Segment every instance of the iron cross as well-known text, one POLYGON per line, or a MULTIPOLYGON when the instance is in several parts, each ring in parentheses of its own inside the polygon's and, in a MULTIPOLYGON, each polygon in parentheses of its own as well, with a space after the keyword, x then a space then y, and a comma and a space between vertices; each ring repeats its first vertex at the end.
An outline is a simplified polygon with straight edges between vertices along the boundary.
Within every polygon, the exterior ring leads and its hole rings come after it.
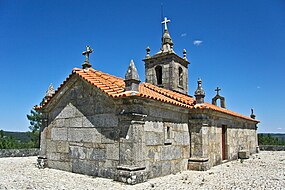
POLYGON ((165 27, 165 30, 167 30, 167 23, 171 21, 167 19, 167 16, 166 18, 165 16, 164 21, 162 21, 162 25, 163 23, 165 27))
POLYGON ((85 62, 89 62, 89 54, 93 52, 93 49, 90 48, 90 46, 86 46, 86 51, 85 51, 81 54, 86 56, 85 62))
POLYGON ((219 95, 219 91, 222 90, 218 87, 214 90, 218 93, 216 94, 219 95))

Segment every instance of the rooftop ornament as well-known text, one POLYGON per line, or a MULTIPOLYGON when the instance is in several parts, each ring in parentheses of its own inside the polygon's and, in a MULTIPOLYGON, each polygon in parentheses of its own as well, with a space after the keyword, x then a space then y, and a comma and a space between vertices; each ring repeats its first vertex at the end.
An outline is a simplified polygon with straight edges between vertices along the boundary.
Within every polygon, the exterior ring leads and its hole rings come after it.
POLYGON ((93 48, 92 50, 91 48, 88 44, 86 47, 86 51, 82 52, 82 56, 83 54, 85 56, 85 60, 83 64, 82 63, 82 68, 85 69, 87 69, 91 67, 92 66, 89 61, 89 54, 93 52, 93 48))

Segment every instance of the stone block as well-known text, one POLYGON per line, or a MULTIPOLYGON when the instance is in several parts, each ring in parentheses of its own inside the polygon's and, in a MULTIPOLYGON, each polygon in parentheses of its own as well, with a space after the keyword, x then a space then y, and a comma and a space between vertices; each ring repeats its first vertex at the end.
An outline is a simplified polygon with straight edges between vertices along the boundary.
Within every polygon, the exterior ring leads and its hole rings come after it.
POLYGON ((72 161, 72 172, 77 173, 89 175, 95 176, 99 176, 99 167, 98 162, 92 162, 85 160, 80 160, 76 159, 72 161))
POLYGON ((83 121, 82 117, 73 117, 75 118, 70 118, 69 121, 69 127, 80 128, 83 126, 83 121))
POLYGON ((172 173, 171 170, 171 162, 169 161, 166 161, 162 162, 162 176, 168 175, 172 173))
POLYGON ((156 122, 146 121, 144 125, 144 131, 154 132, 163 133, 164 131, 163 123, 161 122, 156 122))
POLYGON ((92 124, 96 127, 114 127, 118 126, 118 117, 116 115, 112 114, 98 114, 96 115, 91 117, 92 124))
POLYGON ((64 153, 68 153, 69 151, 69 145, 67 141, 60 141, 56 142, 57 149, 56 147, 57 152, 64 153))
POLYGON ((92 124, 92 119, 91 121, 92 117, 83 117, 82 120, 82 127, 91 128, 95 126, 92 124))
POLYGON ((248 159, 250 154, 248 150, 240 150, 238 153, 238 157, 241 159, 248 159))
POLYGON ((188 130, 187 132, 183 132, 183 145, 189 145, 190 143, 190 138, 188 130))
POLYGON ((48 153, 47 155, 47 159, 56 161, 60 161, 60 153, 48 153))
POLYGON ((46 143, 46 152, 49 153, 53 152, 57 152, 56 147, 57 149, 56 142, 51 140, 47 140, 46 143))
POLYGON ((71 164, 70 162, 66 162, 58 161, 48 160, 47 163, 49 168, 57 169, 65 171, 69 171, 73 170, 71 168, 71 164))
POLYGON ((66 141, 67 139, 67 128, 52 128, 51 131, 51 140, 55 140, 66 141))
POLYGON ((69 153, 60 153, 60 161, 69 162, 71 158, 70 157, 69 153))
POLYGON ((175 174, 181 171, 181 163, 182 165, 181 160, 173 160, 175 161, 171 161, 171 173, 174 174, 175 174))
POLYGON ((165 147, 161 147, 161 160, 169 160, 178 159, 182 157, 182 153, 181 148, 180 146, 163 146, 165 147))
POLYGON ((83 147, 77 146, 70 146, 69 149, 69 154, 71 158, 76 159, 86 159, 87 151, 87 149, 83 147))
POLYGON ((115 160, 119 160, 119 143, 114 143, 116 144, 108 144, 106 148, 106 158, 108 159, 115 160))
POLYGON ((133 143, 120 143, 119 154, 119 158, 121 166, 122 165, 131 165, 135 162, 134 160, 133 143))
POLYGON ((75 113, 76 107, 70 103, 71 104, 66 105, 60 112, 56 117, 57 119, 60 118, 67 118, 74 117, 75 115, 75 113))
POLYGON ((190 158, 188 161, 188 170, 204 171, 208 170, 209 169, 210 169, 209 159, 207 158, 200 158, 196 157, 198 158, 190 158))
POLYGON ((78 110, 75 112, 75 116, 90 116, 94 115, 94 108, 95 106, 90 103, 94 102, 90 100, 91 101, 87 101, 88 103, 84 105, 80 106, 78 106, 78 110))
POLYGON ((175 143, 175 145, 184 145, 184 136, 183 132, 181 132, 173 131, 173 135, 175 143))
POLYGON ((164 133, 162 132, 163 133, 151 132, 145 132, 145 144, 148 145, 163 145, 164 143, 164 133))
POLYGON ((126 167, 122 168, 119 166, 118 165, 116 172, 114 176, 114 180, 117 181, 119 181, 128 184, 133 185, 139 183, 141 183, 146 181, 149 175, 145 168, 128 168, 126 167))
POLYGON ((189 158, 190 156, 190 147, 188 146, 183 146, 182 151, 182 157, 185 158, 189 158))
POLYGON ((101 134, 97 131, 101 129, 91 128, 69 128, 68 133, 68 141, 81 142, 88 142, 101 143, 101 134))
POLYGON ((161 153, 160 148, 160 146, 149 146, 151 147, 147 147, 147 158, 154 160, 152 161, 156 161, 160 160, 160 151, 161 153))
POLYGON ((102 134, 101 138, 101 142, 104 143, 108 144, 109 143, 114 143, 114 141, 118 141, 119 139, 119 132, 118 128, 102 128, 101 133, 102 134))
POLYGON ((101 161, 106 159, 106 149, 98 149, 94 148, 90 156, 90 160, 94 160, 101 161))

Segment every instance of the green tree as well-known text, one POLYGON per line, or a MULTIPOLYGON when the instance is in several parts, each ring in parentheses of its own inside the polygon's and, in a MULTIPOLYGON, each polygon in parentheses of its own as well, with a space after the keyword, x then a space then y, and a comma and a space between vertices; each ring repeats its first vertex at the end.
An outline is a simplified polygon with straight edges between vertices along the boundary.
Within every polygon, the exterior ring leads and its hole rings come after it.
POLYGON ((29 128, 31 131, 32 132, 28 132, 29 136, 30 136, 33 147, 38 148, 40 143, 40 132, 42 124, 42 113, 41 113, 33 108, 30 113, 30 115, 27 115, 27 119, 30 121, 30 125, 29 128))
POLYGON ((30 125, 29 128, 33 133, 39 131, 42 125, 42 114, 37 110, 36 110, 33 108, 30 113, 30 115, 27 115, 27 119, 30 121, 30 125))

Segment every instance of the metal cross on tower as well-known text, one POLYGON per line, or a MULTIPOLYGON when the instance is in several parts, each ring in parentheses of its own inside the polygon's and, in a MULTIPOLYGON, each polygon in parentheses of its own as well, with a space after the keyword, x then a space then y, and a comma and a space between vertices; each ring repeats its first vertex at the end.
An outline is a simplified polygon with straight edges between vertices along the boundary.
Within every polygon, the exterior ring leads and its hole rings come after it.
POLYGON ((165 16, 164 21, 162 21, 162 25, 163 23, 166 31, 167 29, 167 23, 171 21, 167 19, 167 16, 166 18, 165 16))
POLYGON ((214 90, 218 93, 216 94, 219 95, 219 91, 222 90, 218 87, 214 90))

